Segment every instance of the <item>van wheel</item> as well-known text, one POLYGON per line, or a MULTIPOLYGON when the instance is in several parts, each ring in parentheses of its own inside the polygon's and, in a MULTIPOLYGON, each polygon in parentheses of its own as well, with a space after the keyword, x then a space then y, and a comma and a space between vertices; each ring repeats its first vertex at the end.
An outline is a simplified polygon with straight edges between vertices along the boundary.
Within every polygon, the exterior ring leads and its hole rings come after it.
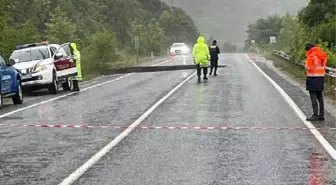
POLYGON ((55 72, 53 75, 53 80, 51 84, 50 84, 48 89, 49 91, 49 93, 53 94, 57 94, 58 92, 58 83, 57 78, 55 72))
POLYGON ((21 82, 19 80, 17 81, 18 87, 16 94, 12 97, 12 100, 15 105, 16 104, 22 104, 23 102, 23 94, 21 82))
POLYGON ((70 81, 68 77, 66 80, 67 81, 61 84, 64 91, 70 91, 72 86, 72 82, 71 79, 70 81))

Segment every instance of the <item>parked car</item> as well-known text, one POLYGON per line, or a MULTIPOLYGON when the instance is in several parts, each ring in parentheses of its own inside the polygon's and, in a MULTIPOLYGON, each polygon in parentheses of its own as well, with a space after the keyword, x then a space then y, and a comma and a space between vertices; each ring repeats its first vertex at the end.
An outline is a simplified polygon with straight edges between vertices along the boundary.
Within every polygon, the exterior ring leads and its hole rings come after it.
POLYGON ((12 98, 13 103, 16 104, 22 104, 23 102, 22 83, 20 74, 13 66, 15 63, 15 61, 11 59, 7 62, 4 59, 0 54, 0 77, 1 81, 0 86, 0 109, 3 105, 3 99, 6 98, 12 98))
POLYGON ((75 56, 72 55, 70 51, 70 43, 66 43, 61 45, 57 44, 50 44, 47 42, 39 42, 41 43, 26 44, 17 46, 15 51, 12 54, 10 58, 14 59, 15 63, 14 67, 20 71, 22 75, 22 82, 23 88, 31 91, 39 89, 46 88, 53 94, 57 94, 59 90, 58 87, 60 83, 64 90, 69 90, 73 87, 71 79, 70 81, 68 77, 77 76, 76 61, 75 56))

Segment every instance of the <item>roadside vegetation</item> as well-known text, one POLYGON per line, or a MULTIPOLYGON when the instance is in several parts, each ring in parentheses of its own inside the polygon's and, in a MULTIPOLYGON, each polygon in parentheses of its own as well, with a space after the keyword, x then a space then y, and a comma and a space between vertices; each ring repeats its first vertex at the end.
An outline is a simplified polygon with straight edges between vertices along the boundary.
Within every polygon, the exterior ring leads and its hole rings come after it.
POLYGON ((174 42, 179 42, 194 43, 199 35, 198 31, 193 21, 182 9, 171 7, 157 0, 73 0, 0 0, 0 53, 7 59, 18 44, 33 43, 45 40, 54 43, 76 42, 81 53, 81 58, 83 69, 83 75, 85 79, 97 76, 103 68, 110 67, 136 65, 135 35, 139 37, 140 48, 139 51, 140 59, 150 56, 152 50, 155 56, 163 55, 167 52, 167 48, 174 42))
MULTIPOLYGON (((292 16, 288 14, 284 16, 272 15, 258 20, 248 26, 247 31, 248 36, 245 42, 245 51, 252 52, 257 52, 264 55, 266 58, 274 61, 276 66, 292 75, 299 81, 304 82, 305 76, 305 70, 301 67, 296 65, 295 63, 302 63, 305 59, 305 52, 304 47, 307 42, 313 42, 322 48, 328 54, 328 67, 336 68, 336 51, 335 30, 336 26, 335 7, 335 0, 328 0, 324 1, 318 0, 310 0, 309 4, 298 12, 296 16, 292 16), (291 58, 290 62, 289 62, 271 54, 272 50, 282 51, 288 54, 291 58), (277 41, 276 43, 270 43, 270 36, 275 36, 277 41), (254 39, 255 43, 250 42, 254 39)), ((335 78, 327 77, 326 80, 326 92, 335 99, 335 78)))
POLYGON ((245 42, 245 50, 250 51, 270 52, 272 50, 278 50, 283 51, 292 57, 292 61, 303 61, 305 58, 304 44, 308 42, 312 42, 319 45, 328 55, 328 66, 335 68, 336 66, 336 50, 335 31, 336 27, 335 6, 335 0, 328 0, 324 1, 320 0, 310 0, 309 4, 298 12, 296 16, 287 15, 283 16, 276 15, 272 15, 266 18, 259 19, 254 23, 249 25, 247 31, 248 37, 245 42), (278 39, 276 43, 270 43, 270 36, 274 36, 278 39), (256 43, 250 43, 253 39, 256 43))

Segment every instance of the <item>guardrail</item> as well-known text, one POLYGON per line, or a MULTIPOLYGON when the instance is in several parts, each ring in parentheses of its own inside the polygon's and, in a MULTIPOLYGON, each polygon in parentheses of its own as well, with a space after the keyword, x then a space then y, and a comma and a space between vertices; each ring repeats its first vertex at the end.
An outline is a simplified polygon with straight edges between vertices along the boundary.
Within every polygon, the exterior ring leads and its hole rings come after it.
MULTIPOLYGON (((292 63, 291 58, 289 55, 282 51, 273 50, 272 53, 274 55, 280 57, 285 60, 290 61, 291 61, 292 63)), ((331 77, 336 78, 336 69, 334 68, 327 67, 326 70, 326 75, 330 76, 331 77)), ((300 66, 304 68, 305 67, 304 65, 305 61, 297 62, 294 61, 293 63, 296 65, 300 66)))

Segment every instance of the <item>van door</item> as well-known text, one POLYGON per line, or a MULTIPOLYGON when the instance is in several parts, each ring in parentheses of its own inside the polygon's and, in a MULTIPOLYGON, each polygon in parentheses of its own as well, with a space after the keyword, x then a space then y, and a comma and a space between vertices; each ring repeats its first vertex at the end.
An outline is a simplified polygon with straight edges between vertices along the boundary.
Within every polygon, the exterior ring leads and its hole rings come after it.
POLYGON ((69 77, 73 76, 77 76, 77 72, 76 63, 75 57, 71 54, 70 43, 67 43, 63 44, 58 48, 53 57, 55 59, 54 64, 57 71, 57 75, 60 81, 67 79, 69 77))
POLYGON ((1 94, 11 93, 9 92, 11 92, 12 78, 11 73, 8 69, 7 65, 4 59, 0 55, 0 69, 1 85, 1 94))

